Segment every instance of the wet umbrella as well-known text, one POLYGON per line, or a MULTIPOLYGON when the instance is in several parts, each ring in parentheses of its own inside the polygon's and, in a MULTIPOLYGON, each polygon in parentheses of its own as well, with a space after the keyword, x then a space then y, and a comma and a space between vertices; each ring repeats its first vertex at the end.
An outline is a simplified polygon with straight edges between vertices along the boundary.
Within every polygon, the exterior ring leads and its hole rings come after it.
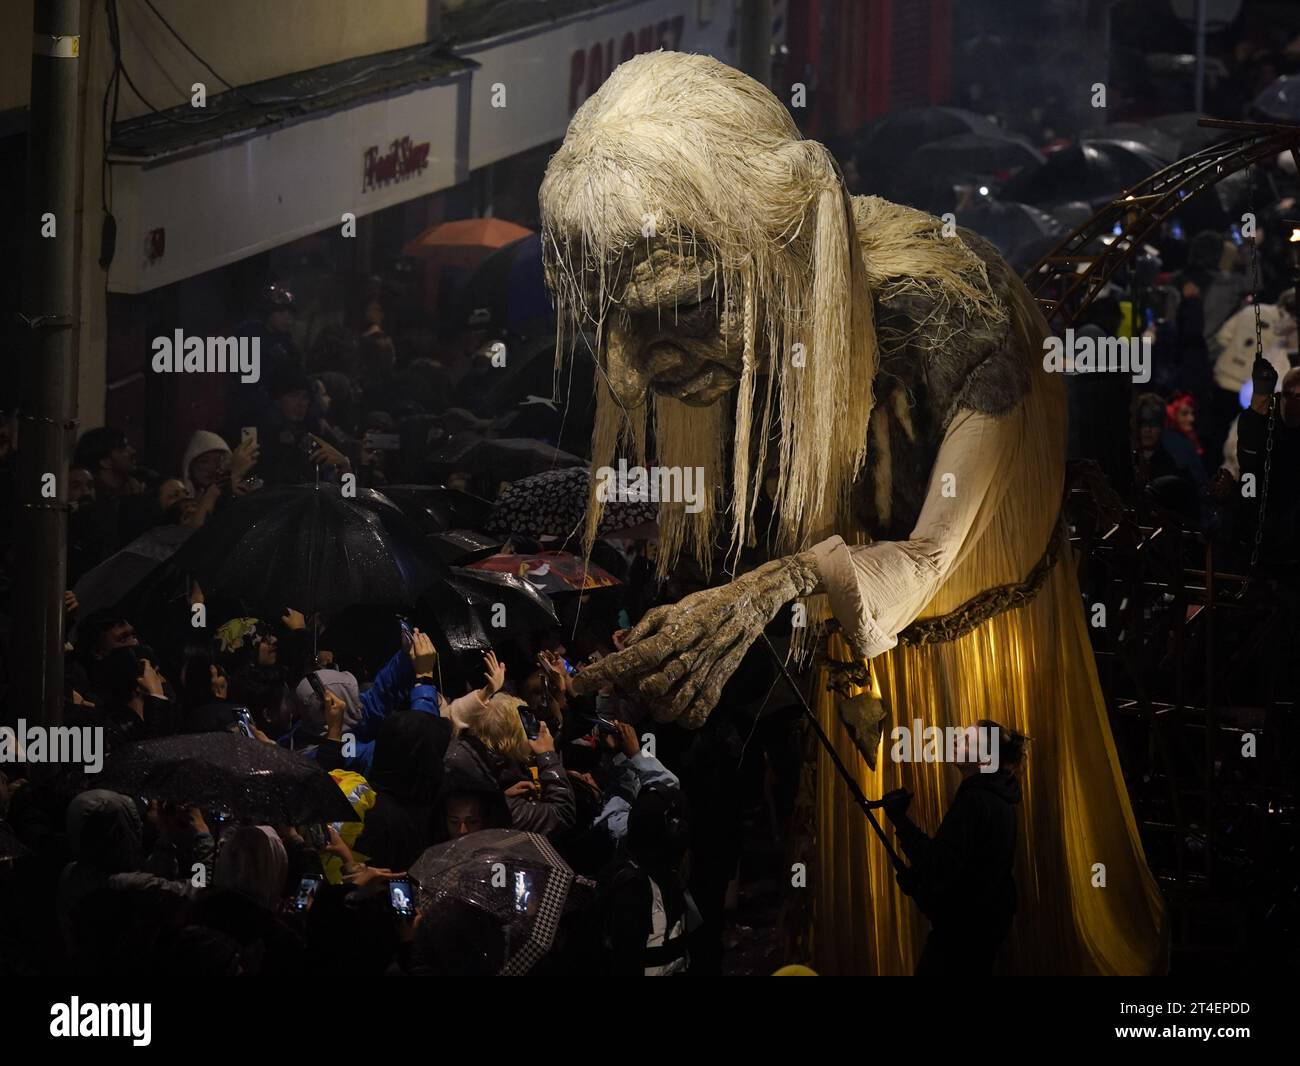
POLYGON ((458 298, 461 305, 469 310, 485 307, 492 311, 492 321, 514 331, 521 331, 551 317, 553 309, 544 278, 540 236, 531 234, 490 253, 478 266, 468 280, 458 298))
POLYGON ((1131 141, 1109 140, 1082 140, 1049 156, 1046 165, 1031 173, 1018 175, 1003 190, 1004 198, 1046 208, 1071 200, 1085 200, 1095 205, 1108 201, 1162 168, 1165 164, 1146 147, 1131 141))
POLYGON ((535 585, 514 574, 452 566, 448 578, 420 600, 412 614, 420 625, 430 631, 437 645, 455 652, 486 651, 505 637, 527 634, 557 626, 559 621, 549 596, 535 585))
POLYGON ((1092 206, 1084 201, 1066 201, 1059 204, 1054 205, 1047 211, 1060 225, 1065 232, 1071 232, 1081 226, 1091 218, 1094 213, 1092 206))
POLYGON ((957 223, 978 233, 993 243, 1004 256, 1009 255, 1012 250, 1036 238, 1062 233, 1061 224, 1047 212, 1023 203, 986 200, 973 207, 962 210, 957 215, 957 223))
POLYGON ((1253 109, 1261 114, 1264 118, 1280 122, 1300 122, 1300 75, 1280 76, 1259 94, 1252 103, 1253 109))
POLYGON ((472 909, 482 921, 474 921, 474 927, 488 932, 474 943, 481 955, 473 970, 505 976, 525 974, 550 951, 566 909, 577 904, 577 897, 586 894, 586 887, 543 836, 506 829, 488 829, 469 834, 427 849, 410 868, 409 875, 417 888, 417 907, 420 917, 416 941, 437 944, 444 923, 463 923, 466 908, 472 909))
POLYGON ((344 496, 338 486, 287 486, 267 489, 233 500, 209 519, 172 558, 176 566, 193 573, 206 594, 228 596, 264 608, 291 606, 308 613, 360 604, 410 604, 446 570, 421 539, 418 529, 388 500, 372 490, 358 489, 355 497, 344 496))
POLYGON ((1145 147, 1167 164, 1175 162, 1180 156, 1180 136, 1151 123, 1140 122, 1120 122, 1092 129, 1082 134, 1082 139, 1111 140, 1121 140, 1134 142, 1145 147))
POLYGON ((475 561, 497 553, 502 548, 502 538, 484 535, 473 530, 449 530, 432 535, 429 539, 431 546, 440 559, 449 564, 462 564, 475 561))
POLYGON ((385 486, 379 493, 398 507, 425 533, 441 532, 446 530, 479 528, 492 509, 491 502, 470 493, 437 485, 402 484, 385 486))
POLYGON ((520 625, 528 628, 542 628, 559 623, 550 597, 528 581, 512 573, 464 567, 453 567, 449 584, 463 593, 472 605, 480 607, 486 612, 500 604, 506 608, 506 613, 517 615, 520 625))
POLYGON ((1177 144, 1177 153, 1175 159, 1186 157, 1207 146, 1232 137, 1232 131, 1219 128, 1199 126, 1199 122, 1202 117, 1198 112, 1177 112, 1148 119, 1144 124, 1175 140, 1177 144))
POLYGON ((585 591, 616 586, 621 583, 601 567, 572 553, 547 551, 533 554, 498 554, 472 564, 468 569, 510 574, 520 578, 549 595, 575 591, 585 591))
POLYGON ((497 474, 502 479, 529 475, 556 468, 583 465, 586 460, 533 438, 492 438, 473 436, 465 436, 452 439, 431 453, 427 459, 430 463, 453 470, 474 474, 497 474))
POLYGON ((910 155, 906 163, 906 168, 957 177, 997 174, 1001 172, 1042 166, 1046 158, 1025 138, 999 131, 995 134, 983 133, 966 133, 948 137, 923 145, 910 155))
MULTIPOLYGON (((584 466, 548 471, 512 482, 501 492, 482 528, 498 533, 567 538, 584 530, 591 480, 590 468, 584 466)), ((605 504, 597 533, 602 536, 657 522, 658 505, 650 501, 620 501, 605 504)))
POLYGON ((97 611, 115 606, 162 564, 172 556, 194 531, 191 527, 168 525, 156 527, 146 532, 87 572, 78 581, 73 590, 79 605, 78 610, 81 617, 89 617, 97 611))
POLYGON ((86 776, 88 787, 104 788, 124 794, 213 810, 228 810, 235 818, 273 825, 299 825, 356 820, 352 807, 332 777, 314 761, 238 733, 212 732, 149 739, 115 748, 99 774, 86 776))
POLYGON ((922 145, 960 134, 975 133, 996 136, 1001 130, 986 117, 970 111, 946 106, 925 106, 896 111, 874 120, 857 135, 855 149, 859 166, 877 164, 895 165, 922 145))

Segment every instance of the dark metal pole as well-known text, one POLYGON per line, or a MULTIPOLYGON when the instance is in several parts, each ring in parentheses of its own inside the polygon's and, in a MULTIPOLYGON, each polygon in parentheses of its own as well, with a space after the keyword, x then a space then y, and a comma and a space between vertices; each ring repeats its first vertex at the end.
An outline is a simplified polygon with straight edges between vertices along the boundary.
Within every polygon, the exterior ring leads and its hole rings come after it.
POLYGON ((815 713, 784 662, 767 636, 763 634, 762 639, 788 686, 799 702, 819 741, 829 755, 839 774, 883 845, 893 866, 900 871, 909 869, 890 842, 872 811, 873 803, 865 796, 857 782, 840 757, 833 744, 822 728, 815 713))
POLYGON ((79 120, 78 78, 80 0, 35 0, 28 148, 28 188, 24 214, 25 272, 21 325, 26 330, 20 368, 22 381, 15 550, 17 565, 15 635, 15 714, 52 726, 61 722, 63 702, 64 593, 66 574, 68 444, 72 427, 70 397, 76 374, 74 284, 77 225, 75 205, 79 176, 78 140, 79 120))

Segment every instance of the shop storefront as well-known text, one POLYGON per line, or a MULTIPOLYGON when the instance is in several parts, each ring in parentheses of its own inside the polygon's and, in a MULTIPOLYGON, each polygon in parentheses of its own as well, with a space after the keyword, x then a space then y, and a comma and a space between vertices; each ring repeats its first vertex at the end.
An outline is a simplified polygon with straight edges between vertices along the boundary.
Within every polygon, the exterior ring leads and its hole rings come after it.
POLYGON ((311 109, 296 105, 297 118, 277 120, 275 108, 289 89, 269 82, 240 90, 254 105, 189 131, 151 118, 116 127, 110 153, 116 240, 108 273, 106 422, 126 428, 137 445, 164 456, 176 451, 187 426, 220 427, 226 415, 226 394, 186 375, 160 377, 147 372, 150 338, 178 327, 193 335, 224 334, 254 310, 250 298, 271 275, 282 281, 296 259, 315 257, 353 274, 367 270, 379 234, 421 224, 433 196, 464 182, 468 174, 468 116, 473 64, 421 47, 406 57, 365 57, 340 66, 354 67, 371 61, 383 80, 368 94, 350 70, 306 72, 315 83, 311 109))

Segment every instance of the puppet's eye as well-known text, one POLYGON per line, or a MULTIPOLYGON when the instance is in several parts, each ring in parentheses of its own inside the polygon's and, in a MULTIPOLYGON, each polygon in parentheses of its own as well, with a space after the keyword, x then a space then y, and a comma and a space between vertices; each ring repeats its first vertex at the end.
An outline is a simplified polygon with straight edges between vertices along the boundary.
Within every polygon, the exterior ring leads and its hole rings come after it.
POLYGON ((675 317, 679 326, 689 332, 702 332, 713 328, 717 320, 717 300, 711 297, 703 300, 688 304, 678 304, 675 309, 675 317))

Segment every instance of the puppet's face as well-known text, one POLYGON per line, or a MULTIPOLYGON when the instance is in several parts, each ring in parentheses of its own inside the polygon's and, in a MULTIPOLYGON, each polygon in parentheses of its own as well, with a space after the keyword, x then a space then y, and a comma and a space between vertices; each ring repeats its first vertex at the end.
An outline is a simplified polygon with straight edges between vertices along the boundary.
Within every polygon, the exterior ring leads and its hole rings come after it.
POLYGON ((715 291, 714 262, 659 245, 635 263, 607 321, 605 364, 612 390, 626 409, 642 406, 650 391, 695 406, 709 406, 738 384, 742 366, 743 352, 741 293, 729 291, 725 303, 720 283, 715 291))

